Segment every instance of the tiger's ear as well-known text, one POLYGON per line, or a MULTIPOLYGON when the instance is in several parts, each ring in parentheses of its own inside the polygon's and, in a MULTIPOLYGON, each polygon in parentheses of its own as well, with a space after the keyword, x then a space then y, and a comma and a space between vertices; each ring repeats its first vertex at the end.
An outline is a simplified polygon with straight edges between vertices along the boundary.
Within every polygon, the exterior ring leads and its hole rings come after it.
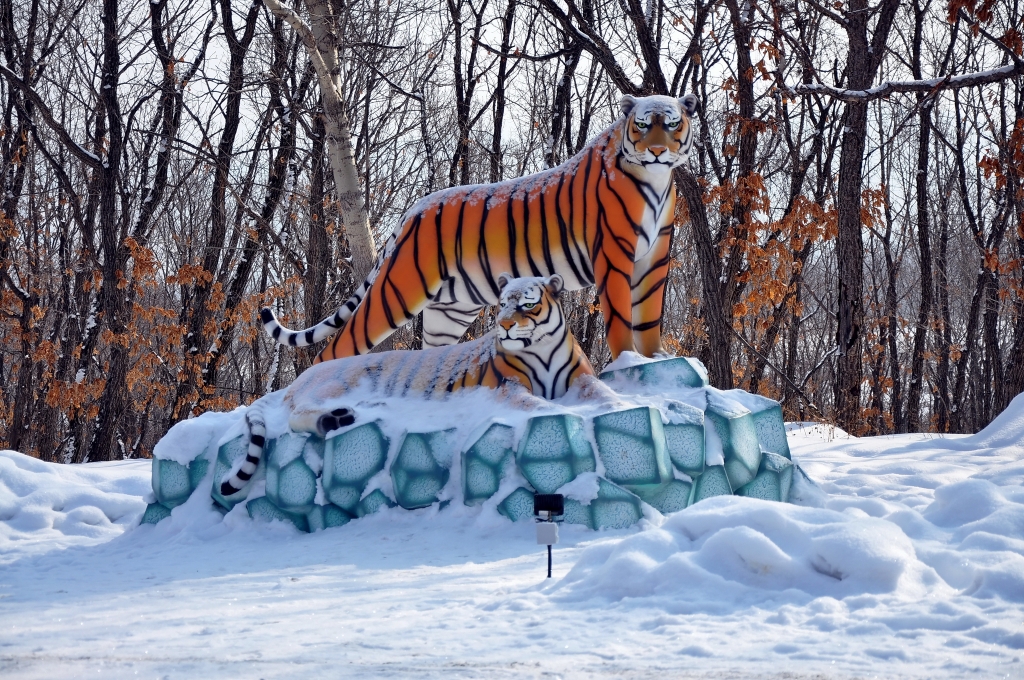
POLYGON ((634 96, 626 95, 621 98, 619 103, 621 116, 626 117, 633 111, 637 103, 637 99, 634 96))
POLYGON ((686 95, 678 100, 680 105, 688 116, 692 117, 696 113, 698 105, 698 98, 692 93, 686 95))
POLYGON ((509 284, 512 279, 512 275, 506 272, 500 274, 497 279, 497 283, 499 288, 499 292, 504 290, 505 287, 509 284))
POLYGON ((564 280, 562 276, 558 274, 553 274, 546 280, 546 287, 553 297, 558 298, 564 289, 564 280))

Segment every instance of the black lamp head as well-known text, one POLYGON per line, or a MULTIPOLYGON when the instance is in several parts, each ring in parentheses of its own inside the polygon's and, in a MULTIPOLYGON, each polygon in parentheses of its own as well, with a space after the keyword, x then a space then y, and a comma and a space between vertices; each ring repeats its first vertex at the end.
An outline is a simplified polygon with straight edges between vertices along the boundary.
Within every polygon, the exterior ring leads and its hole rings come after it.
POLYGON ((534 494, 534 516, 538 515, 542 512, 546 512, 551 516, 564 515, 564 495, 560 494, 534 494))

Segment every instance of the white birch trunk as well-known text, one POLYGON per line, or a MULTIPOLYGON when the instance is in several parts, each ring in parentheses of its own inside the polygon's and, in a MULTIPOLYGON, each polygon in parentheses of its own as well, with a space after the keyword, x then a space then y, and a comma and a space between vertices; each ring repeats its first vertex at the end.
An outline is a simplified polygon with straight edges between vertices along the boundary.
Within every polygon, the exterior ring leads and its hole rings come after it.
POLYGON ((338 59, 337 36, 332 25, 330 5, 324 0, 307 0, 312 26, 308 25, 294 10, 281 4, 278 0, 264 0, 266 5, 273 13, 286 21, 300 37, 316 70, 322 94, 325 117, 326 145, 335 181, 337 197, 341 210, 343 224, 350 246, 355 279, 358 284, 367 277, 376 260, 376 246, 369 224, 351 139, 350 123, 346 113, 340 86, 340 64, 338 59))

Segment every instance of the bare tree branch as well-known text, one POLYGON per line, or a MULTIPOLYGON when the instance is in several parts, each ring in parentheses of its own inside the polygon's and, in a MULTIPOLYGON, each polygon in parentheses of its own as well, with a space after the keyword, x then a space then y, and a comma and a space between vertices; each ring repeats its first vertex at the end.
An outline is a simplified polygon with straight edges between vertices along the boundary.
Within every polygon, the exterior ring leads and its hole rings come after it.
POLYGON ((65 145, 77 158, 90 167, 95 168, 101 167, 102 161, 99 156, 89 151, 76 142, 64 126, 56 120, 51 110, 40 96, 14 72, 0 64, 0 72, 11 84, 19 89, 36 107, 46 123, 57 135, 65 145))
POLYGON ((924 93, 929 94, 942 90, 951 90, 1004 81, 1024 75, 1024 60, 1019 60, 1015 63, 984 71, 932 79, 900 81, 890 81, 866 90, 853 90, 833 87, 822 83, 802 84, 787 88, 789 92, 799 95, 827 95, 845 102, 867 102, 882 98, 886 98, 897 93, 924 93))

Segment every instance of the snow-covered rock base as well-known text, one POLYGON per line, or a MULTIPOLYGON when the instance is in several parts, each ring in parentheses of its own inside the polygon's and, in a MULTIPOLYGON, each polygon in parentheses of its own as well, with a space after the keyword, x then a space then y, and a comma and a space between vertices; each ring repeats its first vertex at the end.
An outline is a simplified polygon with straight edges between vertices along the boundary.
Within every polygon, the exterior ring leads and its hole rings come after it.
POLYGON ((519 393, 516 398, 480 387, 442 401, 379 395, 369 384, 347 394, 337 403, 323 403, 323 414, 341 406, 356 414, 355 422, 326 436, 282 430, 279 424, 289 422, 288 400, 272 394, 254 405, 269 425, 261 464, 245 487, 227 497, 220 494, 221 482, 240 468, 250 446, 242 408, 231 414, 208 414, 176 425, 156 447, 152 477, 154 497, 141 522, 158 524, 192 496, 212 499, 225 514, 241 502, 253 519, 288 521, 304 532, 334 527, 392 505, 411 510, 438 504, 489 505, 513 521, 532 516, 533 493, 563 493, 567 497, 564 521, 597 529, 620 529, 637 523, 652 508, 667 515, 714 496, 735 494, 780 502, 811 500, 814 488, 791 460, 779 403, 737 390, 723 392, 707 386, 706 371, 698 360, 687 358, 650 360, 628 352, 596 380, 582 380, 565 398, 550 402, 519 393))

